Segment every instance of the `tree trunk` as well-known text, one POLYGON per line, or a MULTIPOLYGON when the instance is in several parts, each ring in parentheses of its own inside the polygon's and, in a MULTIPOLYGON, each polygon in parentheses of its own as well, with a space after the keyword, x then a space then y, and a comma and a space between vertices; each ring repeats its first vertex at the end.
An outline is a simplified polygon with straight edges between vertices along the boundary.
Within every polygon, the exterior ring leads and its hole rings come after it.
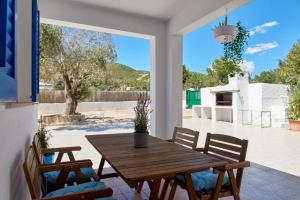
POLYGON ((68 115, 72 115, 76 114, 76 110, 77 106, 78 103, 74 93, 74 88, 72 88, 72 84, 67 74, 64 74, 65 86, 65 91, 66 103, 66 107, 65 114, 68 115))
POLYGON ((68 92, 66 92, 66 107, 65 114, 68 115, 74 115, 76 113, 77 105, 78 104, 76 99, 75 99, 74 95, 73 95, 68 92))

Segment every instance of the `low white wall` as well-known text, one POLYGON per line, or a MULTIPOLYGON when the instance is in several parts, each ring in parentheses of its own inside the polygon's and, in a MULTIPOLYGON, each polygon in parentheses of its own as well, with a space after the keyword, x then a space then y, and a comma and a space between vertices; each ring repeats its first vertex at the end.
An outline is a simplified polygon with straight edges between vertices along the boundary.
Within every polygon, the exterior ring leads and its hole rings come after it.
POLYGON ((28 105, 20 107, 11 108, 0 111, 0 148, 1 146, 0 157, 0 199, 3 200, 24 200, 31 199, 23 171, 22 165, 24 161, 25 154, 27 150, 30 145, 32 136, 36 132, 37 118, 37 105, 28 105))
MULTIPOLYGON (((118 110, 133 109, 136 105, 136 101, 122 101, 120 102, 82 102, 78 104, 77 112, 82 112, 99 111, 114 110, 118 110)), ((66 107, 66 103, 40 103, 38 106, 38 113, 39 115, 44 114, 60 114, 64 113, 66 107)))

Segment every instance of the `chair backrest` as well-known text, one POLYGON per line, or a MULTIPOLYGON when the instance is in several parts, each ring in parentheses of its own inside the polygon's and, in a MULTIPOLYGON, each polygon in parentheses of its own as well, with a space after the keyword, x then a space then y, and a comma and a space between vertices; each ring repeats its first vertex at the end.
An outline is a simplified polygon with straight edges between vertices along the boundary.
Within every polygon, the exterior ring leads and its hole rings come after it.
POLYGON ((230 162, 240 162, 245 161, 248 143, 248 141, 247 140, 243 140, 238 138, 226 135, 220 134, 214 134, 208 133, 207 136, 205 145, 204 152, 226 160, 230 162))
POLYGON ((27 153, 23 166, 23 168, 26 179, 30 192, 32 199, 38 199, 41 197, 42 193, 42 179, 41 174, 39 168, 39 164, 37 160, 37 158, 32 147, 30 147, 27 153))
POLYGON ((185 128, 175 127, 174 130, 173 135, 172 142, 185 146, 192 149, 196 149, 199 135, 199 133, 200 132, 185 128))
POLYGON ((32 145, 33 147, 34 153, 36 154, 37 160, 39 164, 43 164, 43 160, 42 147, 41 149, 40 143, 36 134, 33 139, 32 145))
MULTIPOLYGON (((204 153, 229 161, 231 163, 241 162, 245 161, 246 157, 247 150, 248 144, 248 140, 244 140, 231 136, 220 134, 214 134, 208 133, 207 136, 204 151, 204 153)), ((243 170, 244 169, 238 169, 237 171, 236 178, 238 187, 240 188, 242 178, 243 170)))

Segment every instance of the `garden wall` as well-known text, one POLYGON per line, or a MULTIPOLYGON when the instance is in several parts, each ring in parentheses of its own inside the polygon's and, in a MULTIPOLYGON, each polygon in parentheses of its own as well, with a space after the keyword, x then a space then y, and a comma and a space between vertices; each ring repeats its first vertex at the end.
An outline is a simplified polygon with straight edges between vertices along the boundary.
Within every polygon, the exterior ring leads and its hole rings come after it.
MULTIPOLYGON (((106 102, 125 101, 135 101, 137 100, 139 96, 143 91, 101 91, 93 90, 88 98, 83 101, 86 102, 106 102)), ((64 91, 54 91, 42 90, 44 91, 40 91, 40 95, 39 100, 40 103, 64 103, 65 101, 65 96, 64 91)))

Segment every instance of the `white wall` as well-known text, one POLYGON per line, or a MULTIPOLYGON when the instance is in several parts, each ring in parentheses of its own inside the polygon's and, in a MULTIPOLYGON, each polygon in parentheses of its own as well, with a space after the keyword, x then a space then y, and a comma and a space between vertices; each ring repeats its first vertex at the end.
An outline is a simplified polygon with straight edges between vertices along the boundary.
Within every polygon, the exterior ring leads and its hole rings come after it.
POLYGON ((31 94, 32 90, 31 79, 31 70, 32 66, 31 65, 32 53, 31 49, 32 33, 31 35, 32 29, 32 11, 31 13, 32 7, 32 0, 17 0, 17 14, 18 16, 16 22, 17 27, 16 30, 16 43, 17 49, 16 68, 17 74, 16 72, 17 82, 17 98, 18 102, 31 102, 31 94))
POLYGON ((9 108, 3 111, 0 111, 0 138, 0 161, 1 159, 0 166, 0 200, 24 200, 29 199, 29 192, 23 171, 22 165, 24 161, 25 153, 29 146, 31 141, 32 135, 36 132, 37 116, 37 105, 19 105, 20 107, 13 108, 9 108))
MULTIPOLYGON (((110 110, 121 110, 132 109, 132 111, 135 105, 136 107, 136 101, 122 101, 120 102, 80 102, 78 105, 77 111, 80 112, 103 111, 110 110)), ((65 112, 66 104, 64 103, 39 103, 38 108, 38 113, 39 115, 50 114, 62 114, 65 112)))
POLYGON ((37 119, 37 106, 31 103, 20 103, 23 102, 31 102, 31 20, 31 10, 32 0, 17 0, 17 16, 16 31, 17 29, 16 38, 16 48, 17 52, 16 65, 17 89, 18 96, 17 99, 17 103, 7 104, 0 104, 0 152, 0 200, 24 200, 31 199, 23 171, 22 166, 25 154, 30 144, 32 136, 36 131, 37 119))

